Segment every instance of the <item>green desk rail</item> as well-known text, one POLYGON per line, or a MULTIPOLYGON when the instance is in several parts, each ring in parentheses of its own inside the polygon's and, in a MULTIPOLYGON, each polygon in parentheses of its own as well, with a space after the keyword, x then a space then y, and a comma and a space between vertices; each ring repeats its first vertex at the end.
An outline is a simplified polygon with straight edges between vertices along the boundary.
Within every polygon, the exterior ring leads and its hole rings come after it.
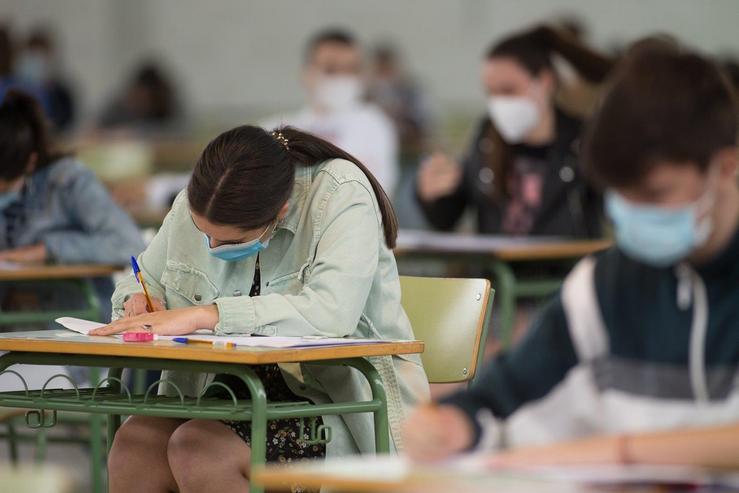
MULTIPOLYGON (((311 443, 328 443, 331 439, 331 427, 317 425, 316 417, 324 415, 339 415, 357 413, 373 413, 374 419, 376 453, 387 453, 391 449, 385 390, 378 372, 366 358, 356 358, 316 361, 311 364, 352 366, 364 375, 372 391, 372 401, 314 404, 307 402, 269 402, 260 379, 248 365, 147 358, 64 354, 11 351, 0 357, 0 375, 12 375, 22 383, 24 390, 0 393, 0 407, 26 408, 26 424, 33 428, 47 428, 55 425, 57 413, 64 411, 107 416, 107 443, 109 448, 123 416, 138 415, 192 419, 234 420, 252 421, 251 470, 265 464, 267 421, 285 418, 302 418, 302 425, 308 427, 311 443), (132 393, 121 379, 122 368, 172 370, 230 374, 240 378, 250 391, 250 400, 237 399, 232 389, 222 382, 211 383, 196 397, 185 396, 176 384, 167 380, 161 380, 149 386, 143 394, 132 393), (68 365, 111 368, 108 376, 89 388, 80 388, 68 375, 56 375, 48 379, 41 389, 29 389, 22 375, 8 367, 19 363, 37 365, 68 365), (215 386, 222 387, 231 397, 224 399, 207 397, 206 392, 215 386), (173 389, 175 397, 157 395, 158 384, 173 389), (73 386, 69 389, 53 389, 55 380, 67 381, 73 386)), ((101 441, 93 442, 92 457, 101 461, 105 454, 101 441)), ((250 493, 261 493, 263 489, 251 482, 250 493)), ((93 484, 94 491, 103 491, 103 484, 93 484)))

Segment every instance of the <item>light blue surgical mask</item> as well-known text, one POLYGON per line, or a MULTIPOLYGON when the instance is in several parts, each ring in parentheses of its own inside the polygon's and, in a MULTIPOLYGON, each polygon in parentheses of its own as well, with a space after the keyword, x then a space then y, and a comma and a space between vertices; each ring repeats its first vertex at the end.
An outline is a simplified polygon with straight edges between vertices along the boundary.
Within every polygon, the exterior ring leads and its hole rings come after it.
POLYGON ((13 190, 1 193, 0 194, 0 211, 2 211, 15 202, 20 201, 20 191, 16 190, 13 190))
POLYGON ((211 247, 209 237, 203 233, 208 252, 215 257, 225 261, 236 261, 256 255, 268 246, 270 238, 264 241, 262 239, 274 224, 271 224, 266 227, 259 237, 246 243, 234 244, 227 244, 216 247, 211 247))
POLYGON ((668 207, 637 204, 629 201, 614 191, 607 191, 605 198, 606 210, 614 224, 616 242, 622 251, 632 258, 657 267, 665 267, 676 263, 690 255, 692 251, 703 245, 711 233, 713 224, 706 210, 713 201, 712 195, 707 194, 699 200, 691 204, 679 207, 668 207))

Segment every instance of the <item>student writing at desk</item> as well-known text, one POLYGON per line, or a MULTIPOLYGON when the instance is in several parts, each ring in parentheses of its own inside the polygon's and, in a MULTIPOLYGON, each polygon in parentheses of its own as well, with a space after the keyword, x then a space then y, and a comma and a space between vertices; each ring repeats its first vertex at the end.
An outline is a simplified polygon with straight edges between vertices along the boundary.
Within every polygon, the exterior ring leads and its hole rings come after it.
MULTIPOLYGON (((241 334, 297 336, 353 336, 386 339, 414 339, 410 324, 401 306, 399 278, 393 252, 398 227, 391 204, 378 182, 357 159, 322 139, 288 127, 269 133, 259 127, 241 126, 220 135, 205 147, 186 191, 178 196, 161 229, 138 261, 158 310, 146 314, 144 297, 133 277, 119 284, 113 298, 116 322, 94 332, 101 335, 148 329, 159 334, 187 334, 199 328, 211 329, 218 335, 241 334)), ((249 481, 250 423, 132 417, 117 433, 109 459, 111 491, 245 491, 249 481)), ((307 445, 299 434, 298 419, 272 421, 267 432, 267 461, 288 461, 373 450, 372 418, 365 414, 346 418, 326 416, 321 419, 334 430, 329 445, 307 445)), ((270 401, 310 400, 317 402, 367 399, 368 388, 353 369, 301 365, 302 383, 287 369, 273 365, 257 367, 270 401)), ((388 396, 392 438, 398 439, 398 426, 406 408, 428 399, 428 384, 418 355, 382 358, 377 362, 388 396)), ((196 396, 209 376, 205 375, 169 375, 185 391, 196 396)), ((249 398, 246 388, 219 374, 242 398, 249 398)))
POLYGON ((495 459, 500 463, 573 462, 670 462, 739 468, 739 388, 736 383, 739 360, 739 204, 737 138, 738 107, 726 79, 711 61, 664 42, 651 42, 632 52, 618 69, 587 133, 585 156, 588 172, 606 187, 606 208, 614 224, 616 247, 580 262, 566 280, 560 294, 543 310, 525 339, 515 349, 492 360, 471 388, 444 399, 439 407, 421 409, 407 421, 404 444, 417 457, 439 457, 476 446, 484 433, 486 446, 507 444, 514 450, 495 459), (579 438, 586 441, 554 444, 579 438))
MULTIPOLYGON (((103 186, 92 173, 70 155, 58 152, 52 142, 46 122, 39 106, 31 96, 18 91, 9 91, 0 105, 0 261, 36 264, 51 262, 66 264, 87 264, 91 263, 125 265, 130 255, 142 252, 144 245, 138 230, 130 219, 112 200, 103 186)), ((33 294, 44 309, 59 308, 71 309, 76 302, 70 292, 62 293, 57 289, 37 287, 33 294)), ((109 278, 95 279, 105 316, 109 316, 113 284, 109 278)), ((1 293, 6 303, 13 303, 8 297, 21 297, 15 289, 14 294, 8 291, 1 293)))
POLYGON ((600 198, 586 183, 580 170, 577 147, 582 121, 567 114, 553 102, 557 84, 552 58, 555 54, 564 57, 582 76, 595 80, 603 79, 611 63, 565 35, 545 26, 503 39, 488 51, 482 67, 482 81, 488 100, 488 114, 482 120, 461 166, 443 153, 435 153, 422 164, 417 181, 417 197, 427 219, 436 229, 451 230, 469 206, 475 209, 478 233, 521 235, 559 235, 577 237, 597 237, 600 233, 600 198))

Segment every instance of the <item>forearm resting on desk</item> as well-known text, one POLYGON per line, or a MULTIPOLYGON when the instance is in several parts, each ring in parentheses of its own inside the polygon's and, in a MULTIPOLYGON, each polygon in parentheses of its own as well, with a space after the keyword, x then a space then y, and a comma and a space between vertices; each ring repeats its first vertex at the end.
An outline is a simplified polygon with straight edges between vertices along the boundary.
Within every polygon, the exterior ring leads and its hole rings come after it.
POLYGON ((91 331, 90 335, 111 335, 126 332, 150 332, 161 335, 182 335, 189 334, 198 329, 208 329, 213 330, 218 322, 218 308, 214 305, 202 305, 168 310, 156 311, 119 319, 106 326, 91 331))
POLYGON ((504 452, 495 456, 491 460, 493 464, 502 466, 546 464, 640 463, 647 464, 668 464, 727 469, 739 469, 739 423, 729 425, 625 435, 601 436, 540 447, 524 447, 504 452))

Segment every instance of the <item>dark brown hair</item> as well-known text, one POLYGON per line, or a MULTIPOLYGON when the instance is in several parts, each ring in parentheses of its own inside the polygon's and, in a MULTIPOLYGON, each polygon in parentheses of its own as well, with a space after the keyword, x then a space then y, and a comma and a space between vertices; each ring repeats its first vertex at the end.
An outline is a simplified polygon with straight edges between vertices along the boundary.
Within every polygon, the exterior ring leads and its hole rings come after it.
POLYGON ((265 226, 275 219, 292 192, 297 167, 310 167, 331 159, 343 159, 354 163, 367 177, 376 196, 381 213, 386 245, 394 249, 397 236, 398 225, 396 216, 390 200, 376 179, 358 159, 323 139, 291 127, 283 127, 275 131, 281 133, 287 141, 287 146, 261 127, 243 125, 222 133, 207 145, 196 165, 188 187, 188 200, 193 211, 214 223, 233 226, 244 229, 255 229, 265 226))
POLYGON ((0 106, 0 178, 7 180, 14 180, 25 173, 31 154, 36 152, 37 158, 35 169, 40 169, 61 158, 62 154, 53 151, 51 138, 47 121, 40 106, 33 97, 19 90, 8 90, 0 106))
MULTIPOLYGON (((604 80, 615 63, 612 59, 596 52, 585 45, 570 32, 544 25, 542 25, 513 35, 495 43, 486 52, 485 59, 502 58, 511 58, 527 71, 533 77, 539 77, 544 69, 554 73, 552 58, 554 54, 561 56, 586 80, 597 83, 604 80)), ((493 144, 489 147, 488 164, 496 178, 493 183, 494 187, 492 193, 495 198, 507 198, 507 177, 512 159, 511 147, 503 139, 493 124, 486 131, 486 137, 493 144)))
POLYGON ((318 47, 326 43, 339 44, 348 47, 353 47, 357 46, 357 38, 348 30, 337 27, 332 27, 320 31, 312 36, 306 44, 303 55, 304 63, 309 63, 312 59, 314 54, 318 47))
POLYGON ((703 172, 707 169, 714 154, 721 149, 737 145, 738 110, 732 89, 726 77, 712 61, 700 55, 683 50, 676 43, 652 39, 648 42, 640 42, 637 48, 629 51, 610 82, 603 99, 586 131, 584 142, 584 159, 587 173, 602 185, 618 187, 638 184, 660 160, 696 166, 703 172))
POLYGON ((9 26, 0 24, 0 76, 4 77, 12 74, 15 60, 15 46, 9 26))

